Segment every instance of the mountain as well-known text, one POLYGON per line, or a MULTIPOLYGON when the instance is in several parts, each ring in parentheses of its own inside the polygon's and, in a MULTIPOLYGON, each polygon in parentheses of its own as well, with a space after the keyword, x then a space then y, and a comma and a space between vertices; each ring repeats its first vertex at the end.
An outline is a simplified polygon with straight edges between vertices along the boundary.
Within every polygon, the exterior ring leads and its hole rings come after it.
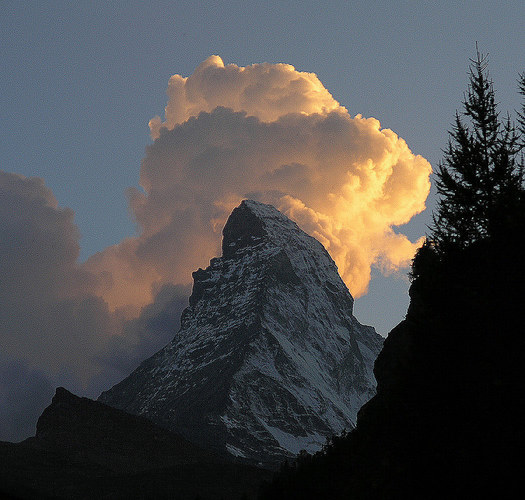
POLYGON ((32 499, 53 498, 168 498, 190 500, 197 498, 254 498, 259 482, 268 478, 268 471, 241 464, 233 464, 195 446, 176 434, 157 426, 143 417, 132 415, 86 398, 80 398, 59 387, 51 403, 38 420, 36 436, 19 443, 0 442, 0 497, 32 499))
POLYGON ((222 257, 212 259, 208 268, 193 272, 194 284, 189 306, 182 315, 180 330, 166 347, 144 362, 127 378, 100 396, 99 401, 131 413, 144 416, 205 448, 253 463, 272 466, 304 449, 310 451, 318 450, 330 435, 354 428, 357 410, 375 394, 373 363, 382 346, 382 339, 372 327, 361 325, 352 314, 353 299, 339 275, 335 264, 321 244, 272 206, 246 200, 232 212, 223 230, 222 257))

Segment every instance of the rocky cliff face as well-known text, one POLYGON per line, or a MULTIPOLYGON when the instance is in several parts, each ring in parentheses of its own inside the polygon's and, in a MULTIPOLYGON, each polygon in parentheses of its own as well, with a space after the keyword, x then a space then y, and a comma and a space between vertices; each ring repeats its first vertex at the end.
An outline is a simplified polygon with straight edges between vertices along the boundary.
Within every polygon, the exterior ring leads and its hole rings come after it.
POLYGON ((382 344, 382 338, 371 328, 359 324, 352 314, 353 300, 338 274, 336 266, 322 245, 273 207, 252 201, 244 201, 231 215, 224 229, 223 257, 211 260, 209 268, 196 270, 190 305, 183 313, 180 330, 170 344, 146 361, 126 379, 100 396, 100 401, 132 413, 145 416, 204 447, 224 452, 255 463, 274 464, 303 450, 314 451, 320 448, 328 436, 354 427, 357 411, 375 392, 373 364, 382 344))

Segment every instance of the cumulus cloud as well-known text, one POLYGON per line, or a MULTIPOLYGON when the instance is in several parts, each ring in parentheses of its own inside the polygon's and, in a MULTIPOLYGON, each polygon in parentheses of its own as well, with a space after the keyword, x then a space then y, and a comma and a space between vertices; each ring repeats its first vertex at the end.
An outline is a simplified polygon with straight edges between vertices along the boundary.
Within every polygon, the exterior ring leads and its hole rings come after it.
POLYGON ((41 179, 24 177, 0 171, 0 275, 2 279, 0 289, 0 318, 2 347, 5 353, 53 375, 65 370, 82 377, 91 371, 91 361, 86 357, 93 345, 100 345, 101 336, 112 329, 112 320, 107 306, 102 299, 92 294, 96 288, 96 278, 77 264, 79 249, 77 228, 73 221, 74 215, 72 210, 58 207, 57 201, 41 179))
POLYGON ((86 263, 79 263, 79 236, 72 209, 61 208, 50 190, 38 179, 0 172, 0 336, 4 366, 0 398, 13 409, 0 414, 0 420, 20 423, 18 432, 7 425, 1 436, 23 436, 42 407, 40 400, 24 408, 22 386, 47 394, 51 386, 62 385, 91 397, 122 379, 145 358, 166 344, 175 334, 190 291, 191 272, 207 265, 209 259, 220 254, 221 230, 231 210, 247 197, 275 205, 326 246, 355 298, 367 291, 372 265, 387 274, 408 264, 418 244, 394 230, 423 209, 429 190, 430 164, 423 158, 412 153, 404 141, 373 118, 353 117, 329 94, 315 74, 302 72, 287 64, 225 65, 217 55, 203 62, 189 78, 175 75, 170 79, 164 120, 156 117, 149 123, 154 142, 148 147, 139 172, 141 189, 131 188, 128 192, 130 207, 139 229, 138 234, 89 258, 86 263))
POLYGON ((48 379, 40 370, 31 369, 24 363, 19 360, 11 359, 4 353, 0 353, 0 441, 9 441, 16 442, 35 434, 37 420, 43 410, 49 403, 55 390, 48 379))
POLYGON ((242 67, 232 64, 225 65, 219 56, 213 55, 200 64, 189 78, 176 74, 170 78, 167 91, 169 100, 165 110, 165 122, 158 116, 149 121, 152 139, 158 138, 162 127, 171 129, 203 111, 210 112, 218 106, 227 107, 237 111, 244 111, 250 116, 254 116, 265 122, 271 122, 289 113, 299 113, 307 114, 327 112, 337 109, 344 110, 323 85, 314 73, 299 72, 290 64, 273 64, 265 63, 242 67))
POLYGON ((394 227, 405 223, 424 209, 430 186, 431 167, 425 159, 412 153, 404 140, 388 129, 381 129, 380 122, 374 118, 352 117, 329 93, 314 74, 297 71, 293 66, 281 64, 258 64, 246 67, 227 65, 216 55, 202 63, 190 77, 172 76, 169 82, 165 121, 157 117, 149 122, 154 143, 148 147, 141 168, 140 184, 143 190, 129 189, 130 206, 141 231, 140 235, 97 255, 87 263, 93 274, 110 276, 100 293, 114 308, 135 306, 136 310, 149 301, 155 288, 164 283, 189 283, 193 271, 219 252, 220 231, 229 213, 242 199, 247 197, 274 204, 325 245, 336 262, 347 285, 355 297, 366 294, 372 265, 387 273, 408 265, 419 242, 411 242, 403 235, 395 232, 394 227), (126 298, 119 290, 134 290, 133 283, 139 284, 140 293, 126 298))
POLYGON ((191 292, 191 287, 179 285, 165 285, 157 293, 153 302, 144 307, 139 316, 123 323, 120 335, 111 337, 104 350, 98 355, 97 360, 104 368, 92 381, 93 392, 99 393, 108 387, 108 373, 113 375, 109 378, 120 380, 131 372, 145 359, 151 356, 171 341, 180 327, 180 319, 183 311, 188 305, 188 298, 191 292))

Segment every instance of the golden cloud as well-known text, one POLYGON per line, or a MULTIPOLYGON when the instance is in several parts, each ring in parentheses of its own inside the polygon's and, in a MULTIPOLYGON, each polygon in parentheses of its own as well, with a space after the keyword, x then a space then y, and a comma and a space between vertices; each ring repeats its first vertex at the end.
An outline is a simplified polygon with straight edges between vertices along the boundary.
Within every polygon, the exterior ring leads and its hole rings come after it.
MULTIPOLYGON (((85 263, 79 263, 79 236, 72 209, 61 208, 42 180, 0 171, 0 339, 3 349, 1 363, 17 368, 4 371, 6 387, 15 387, 23 368, 42 391, 61 384, 93 396, 130 372, 141 360, 155 352, 173 336, 181 312, 186 304, 192 272, 220 253, 221 230, 231 210, 247 197, 275 205, 326 246, 354 297, 366 292, 373 265, 386 274, 408 265, 417 245, 393 230, 423 210, 429 190, 430 164, 423 158, 412 153, 404 141, 373 118, 353 117, 329 94, 315 74, 302 72, 287 64, 225 65, 217 55, 204 61, 189 78, 175 75, 169 81, 165 120, 155 117, 149 122, 154 143, 148 146, 141 166, 140 181, 142 189, 129 189, 130 207, 139 227, 139 233, 93 256, 85 263)), ((19 427, 19 414, 11 407, 9 417, 19 427)))
POLYGON ((149 123, 152 139, 158 138, 162 127, 171 129, 202 112, 210 112, 219 106, 231 108, 235 111, 244 111, 250 116, 254 116, 265 122, 270 122, 290 113, 300 113, 307 114, 327 112, 338 109, 345 110, 333 98, 314 73, 299 72, 290 64, 273 64, 265 63, 242 67, 232 64, 225 65, 219 56, 213 55, 200 64, 189 78, 176 74, 170 78, 167 91, 169 99, 165 111, 165 121, 156 115, 149 123))
POLYGON ((148 147, 141 168, 140 184, 144 191, 129 190, 130 206, 140 228, 140 234, 91 258, 85 265, 90 271, 106 278, 98 293, 114 308, 140 307, 151 301, 154 292, 162 283, 190 283, 192 271, 205 265, 220 250, 220 231, 231 210, 244 198, 253 198, 275 205, 323 243, 336 262, 344 280, 355 298, 367 292, 372 265, 387 273, 408 265, 420 241, 414 243, 393 230, 423 210, 429 192, 431 167, 425 159, 412 153, 404 140, 388 129, 381 129, 380 122, 374 118, 352 117, 326 90, 315 74, 302 72, 287 64, 257 64, 246 67, 227 65, 217 56, 211 56, 199 66, 189 78, 175 75, 169 80, 168 97, 164 121, 157 117, 150 121, 151 134, 155 141, 148 147))

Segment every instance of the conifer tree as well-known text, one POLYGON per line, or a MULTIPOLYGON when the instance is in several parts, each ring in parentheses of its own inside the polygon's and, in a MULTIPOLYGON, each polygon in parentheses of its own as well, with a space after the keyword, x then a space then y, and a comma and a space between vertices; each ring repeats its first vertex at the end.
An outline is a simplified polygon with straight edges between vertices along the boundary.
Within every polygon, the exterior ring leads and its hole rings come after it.
POLYGON ((524 98, 522 102, 522 107, 518 114, 519 131, 522 137, 522 142, 521 144, 522 148, 525 148, 525 72, 521 73, 519 76, 518 84, 519 88, 519 92, 524 98))
MULTIPOLYGON (((430 240, 438 252, 446 252, 452 248, 464 248, 481 239, 494 237, 501 231, 509 214, 519 206, 523 198, 523 186, 522 181, 523 161, 518 161, 519 152, 524 146, 523 142, 525 123, 523 113, 519 114, 520 126, 516 129, 508 116, 504 121, 499 118, 493 85, 487 73, 487 59, 477 51, 477 58, 471 60, 468 89, 463 104, 464 109, 461 114, 457 112, 443 161, 438 168, 436 185, 440 198, 431 229, 430 240)), ((522 75, 520 92, 525 93, 525 79, 522 75)))

